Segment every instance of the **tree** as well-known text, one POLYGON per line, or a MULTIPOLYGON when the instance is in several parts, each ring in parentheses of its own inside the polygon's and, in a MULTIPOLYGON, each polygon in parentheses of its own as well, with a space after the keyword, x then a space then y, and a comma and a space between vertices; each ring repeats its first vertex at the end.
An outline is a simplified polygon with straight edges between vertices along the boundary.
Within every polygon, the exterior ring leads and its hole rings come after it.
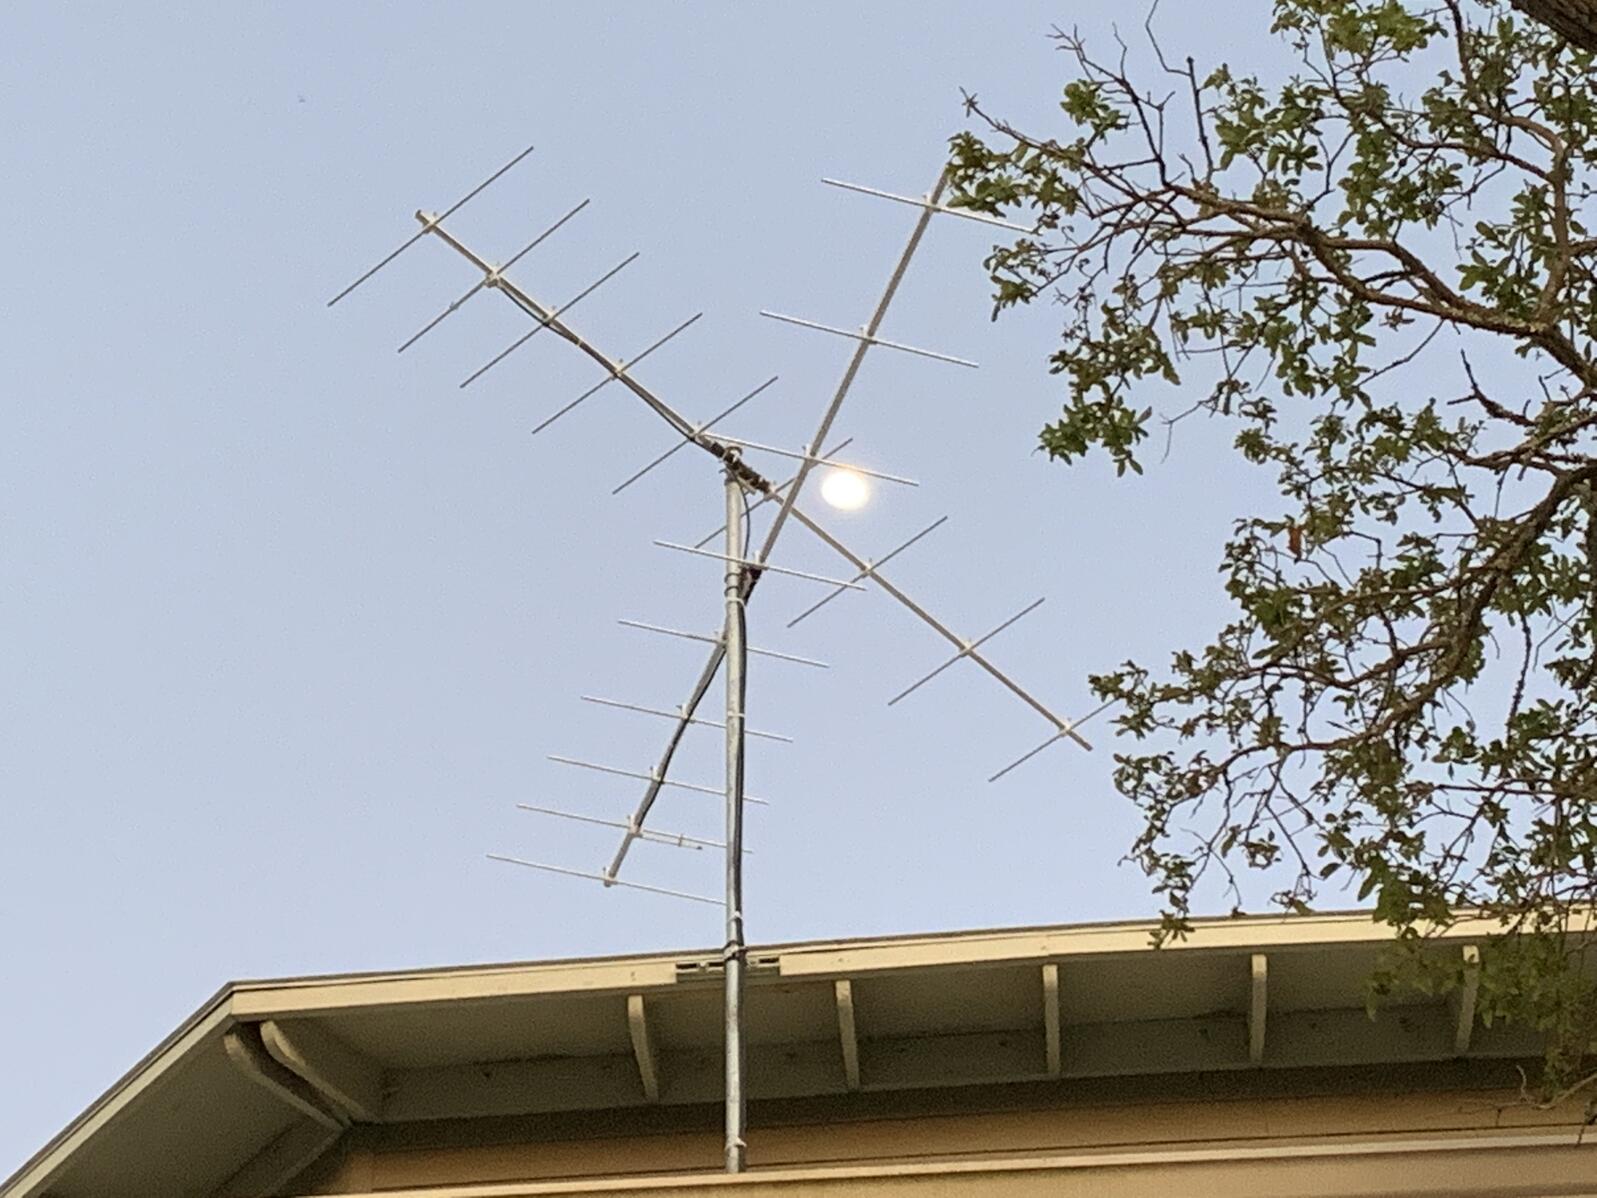
POLYGON ((1597 50, 1597 0, 1514 0, 1514 6, 1525 14, 1549 27, 1578 47, 1587 50, 1597 50))
MULTIPOLYGON (((1193 412, 1232 423, 1236 458, 1274 473, 1279 509, 1238 515, 1220 566, 1233 616, 1208 645, 1177 651, 1162 669, 1130 662, 1090 680, 1133 747, 1116 755, 1115 786, 1140 807, 1145 824, 1131 851, 1166 903, 1161 939, 1184 934, 1195 890, 1220 879, 1236 896, 1257 869, 1289 910, 1352 889, 1413 950, 1469 912, 1490 922, 1478 1000, 1484 1017, 1525 1021, 1545 1034, 1544 1098, 1590 1086, 1597 1006, 1586 931, 1597 896, 1597 239, 1590 231, 1597 143, 1593 55, 1498 0, 1275 0, 1273 26, 1297 65, 1282 83, 1166 58, 1155 40, 1157 93, 1130 77, 1127 47, 1103 61, 1073 34, 1057 35, 1072 64, 1058 137, 1023 132, 967 97, 973 128, 951 141, 957 205, 1035 222, 1035 232, 992 252, 995 313, 1049 296, 1064 305, 1066 328, 1049 364, 1067 390, 1063 414, 1040 432, 1041 449, 1066 464, 1104 453, 1121 474, 1140 474, 1154 416, 1147 393, 1179 386, 1193 412)), ((1456 985, 1459 970, 1435 953, 1403 952, 1375 984, 1456 985)), ((1518 3, 1529 9, 1591 10, 1581 1, 1518 3)))

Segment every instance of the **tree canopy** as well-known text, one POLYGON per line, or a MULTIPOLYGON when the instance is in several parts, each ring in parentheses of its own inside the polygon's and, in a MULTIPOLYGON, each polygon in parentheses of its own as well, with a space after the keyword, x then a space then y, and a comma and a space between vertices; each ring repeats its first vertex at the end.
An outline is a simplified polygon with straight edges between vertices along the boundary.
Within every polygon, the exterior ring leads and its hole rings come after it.
MULTIPOLYGON (((1048 363, 1065 388, 1063 413, 1040 432, 1041 449, 1064 464, 1103 454, 1129 479, 1144 470, 1160 404, 1166 421, 1202 415, 1234 425, 1235 468, 1268 470, 1280 501, 1272 510, 1239 512, 1220 558, 1229 619, 1206 644, 1175 648, 1166 663, 1126 663, 1090 678, 1097 695, 1117 703, 1116 786, 1145 817, 1132 851, 1167 906, 1161 936, 1182 935, 1194 898, 1218 880, 1240 905, 1255 875, 1288 910, 1357 895, 1412 948, 1469 912, 1497 931, 1481 959, 1479 1011, 1532 1024, 1547 1037, 1546 1097, 1587 1087, 1597 1016, 1586 932, 1597 895, 1597 241, 1590 229, 1597 174, 1597 89, 1593 53, 1499 0, 1274 0, 1272 26, 1296 65, 1275 82, 1229 66, 1202 67, 1153 43, 1145 78, 1134 78, 1124 44, 1100 54, 1073 33, 1056 34, 1071 66, 1056 129, 1022 130, 968 96, 971 128, 951 141, 956 204, 1035 226, 989 257, 996 312, 1048 298, 1062 305, 1065 329, 1048 363)), ((1406 953, 1377 984, 1456 985, 1456 958, 1406 953)), ((1583 0, 1526 6, 1591 12, 1583 0)))
POLYGON ((1597 0, 1514 0, 1515 7, 1558 33, 1579 48, 1597 51, 1597 0))

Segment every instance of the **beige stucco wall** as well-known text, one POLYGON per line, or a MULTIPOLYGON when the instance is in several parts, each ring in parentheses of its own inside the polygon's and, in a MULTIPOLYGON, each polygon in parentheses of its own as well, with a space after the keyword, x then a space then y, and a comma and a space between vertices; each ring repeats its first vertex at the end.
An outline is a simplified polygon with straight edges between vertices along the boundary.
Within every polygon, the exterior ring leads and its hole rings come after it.
MULTIPOLYGON (((1578 1142, 1583 1111, 1578 1105, 1550 1111, 1532 1108, 1512 1090, 1476 1089, 1163 1099, 1155 1092, 1131 1100, 1083 1102, 1060 1087, 1052 1104, 1034 1090, 1023 1109, 894 1113, 866 1097, 792 1115, 769 1111, 751 1136, 749 1184, 763 1196, 882 1195, 1235 1194, 1597 1194, 1597 1151, 1578 1142)), ((715 1173, 722 1149, 712 1110, 677 1115, 687 1126, 646 1134, 598 1121, 589 1127, 481 1126, 386 1128, 355 1136, 301 1192, 334 1194, 419 1190, 506 1195, 576 1192, 700 1193, 729 1183, 715 1173)))
POLYGON ((391 1198, 533 1198, 546 1195, 628 1194, 643 1198, 701 1198, 718 1193, 783 1198, 1129 1198, 1163 1195, 1224 1198, 1329 1198, 1333 1196, 1413 1195, 1516 1198, 1597 1195, 1597 1150, 1571 1142, 1549 1143, 1542 1137, 1526 1137, 1515 1143, 1501 1137, 1474 1149, 1438 1141, 1175 1151, 1163 1154, 1109 1152, 1074 1156, 1027 1156, 1003 1160, 772 1170, 732 1178, 716 1175, 463 1185, 381 1191, 391 1198))

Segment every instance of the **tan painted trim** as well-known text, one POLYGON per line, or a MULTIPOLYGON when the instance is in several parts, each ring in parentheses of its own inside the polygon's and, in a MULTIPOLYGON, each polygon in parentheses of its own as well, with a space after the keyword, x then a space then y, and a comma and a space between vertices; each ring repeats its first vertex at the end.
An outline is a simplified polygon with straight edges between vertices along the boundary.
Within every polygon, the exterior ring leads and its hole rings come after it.
POLYGON ((355 1120, 366 1122, 381 1122, 383 1100, 381 1067, 308 1021, 265 1021, 260 1026, 262 1043, 270 1055, 355 1120))
POLYGON ((329 1129, 343 1130, 347 1119, 327 1110, 301 1090, 305 1088, 304 1082, 273 1059, 253 1037, 253 1031, 244 1027, 235 1027, 225 1032, 222 1041, 227 1058, 241 1073, 289 1106, 329 1129))
POLYGON ((1210 1147, 1140 1150, 1103 1150, 990 1158, 762 1170, 736 1175, 703 1173, 559 1181, 430 1186, 418 1189, 384 1189, 384 1198, 525 1198, 562 1194, 678 1192, 723 1187, 790 1185, 796 1183, 860 1183, 898 1178, 931 1178, 1197 1164, 1364 1158, 1438 1153, 1495 1151, 1557 1147, 1590 1150, 1597 1164, 1597 1144, 1583 1140, 1580 1130, 1480 1136, 1460 1135, 1278 1144, 1230 1144, 1210 1147))
POLYGON ((1057 963, 1049 963, 1042 966, 1041 974, 1045 1041, 1045 1068, 1047 1076, 1057 1078, 1062 1074, 1062 1047, 1059 967, 1057 963))
POLYGON ((297 983, 284 987, 261 984, 238 990, 233 997, 234 1014, 241 1019, 286 1017, 335 1010, 446 1005, 460 1002, 518 998, 536 995, 605 991, 625 993, 671 986, 676 983, 677 969, 675 960, 622 960, 602 963, 550 964, 489 973, 469 972, 400 977, 389 976, 297 983))
POLYGON ((1249 1043, 1249 1060, 1252 1065, 1262 1065, 1264 1060, 1268 1006, 1268 956, 1263 953, 1253 953, 1250 959, 1250 992, 1248 1021, 1249 1043))
POLYGON ((1466 945, 1462 947, 1463 979, 1455 1000, 1456 1025, 1454 1043, 1455 1054, 1462 1057, 1469 1052, 1473 1036, 1480 978, 1480 949, 1474 945, 1466 945))
POLYGON ((648 1020, 644 996, 640 994, 628 995, 627 1005, 629 1033, 645 1097, 651 1103, 660 1101, 660 1076, 658 1059, 648 1020))
POLYGON ((841 1051, 846 1087, 849 1091, 858 1091, 861 1087, 858 1038, 852 984, 847 980, 837 980, 834 987, 834 993, 841 1051))
POLYGON ((276 1193, 313 1164, 342 1137, 342 1128, 329 1128, 317 1123, 302 1122, 294 1125, 260 1151, 213 1193, 212 1198, 255 1198, 276 1193))

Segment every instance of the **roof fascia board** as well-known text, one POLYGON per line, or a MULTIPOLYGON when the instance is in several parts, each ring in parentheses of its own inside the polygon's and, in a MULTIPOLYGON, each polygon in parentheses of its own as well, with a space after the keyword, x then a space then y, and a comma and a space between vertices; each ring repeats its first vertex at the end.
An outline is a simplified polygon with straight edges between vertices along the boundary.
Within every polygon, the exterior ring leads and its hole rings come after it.
MULTIPOLYGON (((1018 962, 1150 952, 1153 924, 1145 924, 981 934, 852 945, 827 945, 782 951, 777 958, 783 977, 851 975, 862 973, 955 966, 999 965, 1018 962)), ((1172 941, 1157 951, 1171 953, 1228 951, 1235 952, 1276 951, 1391 942, 1393 930, 1367 917, 1271 921, 1239 920, 1234 923, 1199 924, 1184 940, 1172 941)), ((1466 919, 1434 934, 1436 938, 1453 941, 1485 938, 1499 929, 1495 923, 1466 919)))
POLYGON ((545 994, 610 992, 627 993, 676 985, 678 964, 674 958, 533 966, 511 971, 446 973, 298 982, 288 985, 246 983, 233 993, 233 1012, 241 1020, 291 1017, 346 1010, 449 1005, 462 1002, 510 1000, 545 994))
POLYGON ((204 1041, 222 1034, 233 1023, 224 991, 173 1037, 122 1078, 85 1113, 0 1186, 0 1194, 8 1198, 21 1198, 42 1192, 73 1153, 110 1122, 134 1108, 167 1073, 180 1066, 204 1041))

